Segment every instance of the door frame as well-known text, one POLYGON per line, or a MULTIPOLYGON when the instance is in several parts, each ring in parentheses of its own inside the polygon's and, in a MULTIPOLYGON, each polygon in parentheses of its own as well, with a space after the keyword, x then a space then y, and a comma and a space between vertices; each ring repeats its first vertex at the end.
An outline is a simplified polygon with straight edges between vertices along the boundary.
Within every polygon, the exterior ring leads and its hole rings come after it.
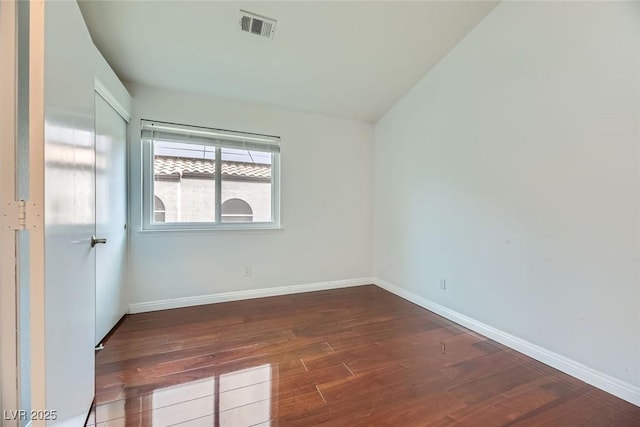
MULTIPOLYGON (((0 260, 0 299, 1 303, 0 326, 0 337, 3 343, 0 355, 0 375, 2 382, 0 401, 5 410, 19 410, 19 395, 20 385, 18 369, 19 358, 18 347, 18 289, 17 264, 22 261, 17 257, 17 232, 29 232, 30 318, 30 339, 31 409, 36 410, 46 410, 45 393, 44 250, 44 43, 45 36, 44 19, 44 0, 29 2, 28 31, 29 38, 28 52, 18 51, 17 0, 0 1, 0 48, 3 52, 3 60, 0 66, 0 92, 5 95, 0 100, 0 173, 3 184, 0 188, 0 201, 2 205, 0 220, 0 243, 2 248, 0 260), (18 54, 29 56, 29 70, 27 78, 29 87, 28 104, 29 199, 21 207, 17 200, 16 175, 17 110, 18 54), (20 221, 21 210, 25 219, 20 221)), ((17 420, 3 420, 3 426, 17 426, 17 420)), ((45 420, 33 420, 31 426, 36 427, 45 425, 45 420)))
MULTIPOLYGON (((16 251, 17 247, 16 232, 10 224, 16 219, 8 217, 15 213, 6 208, 16 202, 16 167, 17 111, 17 4, 13 1, 0 3, 0 4, 0 51, 3 59, 0 63, 0 91, 3 95, 0 99, 0 182, 0 201, 2 208, 0 219, 0 337, 2 344, 0 355, 0 406, 7 410, 18 409, 19 384, 18 369, 17 300, 16 251)), ((6 425, 17 425, 16 421, 6 423, 6 425)))
POLYGON ((97 77, 95 77, 94 84, 94 91, 106 101, 125 121, 129 125, 131 118, 131 112, 124 106, 123 106, 102 81, 97 77))
MULTIPOLYGON (((30 294, 30 348, 31 370, 31 410, 42 411, 56 408, 47 408, 45 381, 46 376, 45 317, 45 273, 44 180, 45 163, 44 159, 45 137, 45 32, 45 0, 30 1, 29 12, 29 94, 28 98, 29 124, 29 190, 30 204, 35 212, 28 212, 30 225, 29 270, 30 280, 29 284, 30 294)), ((32 420, 32 427, 45 427, 46 420, 32 420)))

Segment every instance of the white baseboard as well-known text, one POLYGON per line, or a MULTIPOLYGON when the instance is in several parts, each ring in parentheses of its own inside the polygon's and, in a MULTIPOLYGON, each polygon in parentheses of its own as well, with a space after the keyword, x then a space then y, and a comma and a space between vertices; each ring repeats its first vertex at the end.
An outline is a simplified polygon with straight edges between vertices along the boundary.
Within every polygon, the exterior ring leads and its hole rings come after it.
POLYGON ((439 315, 524 354, 532 358, 618 397, 640 407, 640 388, 563 356, 471 318, 423 297, 378 278, 372 278, 373 283, 382 288, 439 315))
POLYGON ((138 313, 192 306, 209 304, 232 301, 299 293, 372 284, 374 283, 372 278, 357 278, 352 279, 313 283, 251 290, 227 292, 207 295, 188 297, 137 303, 133 303, 129 305, 129 313, 133 314, 138 313))

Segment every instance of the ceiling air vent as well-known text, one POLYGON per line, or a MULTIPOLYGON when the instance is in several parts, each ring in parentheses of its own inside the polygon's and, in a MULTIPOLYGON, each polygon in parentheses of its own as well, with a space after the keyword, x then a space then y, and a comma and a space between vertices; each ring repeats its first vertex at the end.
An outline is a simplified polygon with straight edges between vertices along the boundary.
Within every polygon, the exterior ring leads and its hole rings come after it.
POLYGON ((275 32, 276 20, 268 18, 249 12, 240 9, 240 27, 242 31, 268 38, 273 38, 274 32, 275 32))

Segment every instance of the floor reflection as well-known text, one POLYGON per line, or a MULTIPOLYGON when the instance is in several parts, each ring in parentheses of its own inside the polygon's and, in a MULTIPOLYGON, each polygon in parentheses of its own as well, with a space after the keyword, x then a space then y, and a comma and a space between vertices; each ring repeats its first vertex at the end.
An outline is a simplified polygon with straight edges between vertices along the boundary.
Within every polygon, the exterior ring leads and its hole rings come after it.
POLYGON ((221 375, 219 379, 219 420, 221 426, 251 426, 269 421, 271 417, 271 400, 272 374, 270 365, 263 365, 254 368, 250 368, 221 375))
POLYGON ((166 427, 205 417, 213 417, 216 412, 215 399, 216 401, 215 389, 216 377, 207 379, 155 390, 151 397, 152 423, 153 427, 166 427))
POLYGON ((262 427, 271 426, 272 415, 273 377, 271 364, 265 364, 176 385, 159 388, 146 395, 128 399, 123 399, 97 406, 91 415, 87 425, 111 427, 122 426, 150 426, 157 427, 180 426, 258 426, 262 427))

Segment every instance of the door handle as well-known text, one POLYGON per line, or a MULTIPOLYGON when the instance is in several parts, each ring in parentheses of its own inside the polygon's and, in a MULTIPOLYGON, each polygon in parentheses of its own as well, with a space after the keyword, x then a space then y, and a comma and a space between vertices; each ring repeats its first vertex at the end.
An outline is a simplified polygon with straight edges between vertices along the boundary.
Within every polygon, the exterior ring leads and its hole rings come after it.
POLYGON ((96 238, 95 234, 94 236, 93 234, 91 237, 91 245, 92 249, 94 247, 98 244, 105 244, 107 243, 107 239, 105 238, 96 238))

